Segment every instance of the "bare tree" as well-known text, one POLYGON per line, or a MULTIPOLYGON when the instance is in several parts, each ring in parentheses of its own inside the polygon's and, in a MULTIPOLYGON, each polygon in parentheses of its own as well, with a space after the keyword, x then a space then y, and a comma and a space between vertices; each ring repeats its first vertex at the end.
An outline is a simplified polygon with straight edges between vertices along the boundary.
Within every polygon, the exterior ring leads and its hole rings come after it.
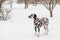
POLYGON ((9 17, 9 13, 11 12, 12 8, 12 0, 7 0, 7 3, 4 4, 8 7, 3 7, 4 19, 2 20, 7 20, 9 17), (7 4, 9 5, 6 5, 7 4))
POLYGON ((0 19, 2 20, 6 20, 8 16, 12 9, 12 0, 0 0, 0 19), (6 4, 10 5, 10 7, 6 7, 5 9, 4 3, 7 1, 9 2, 5 4, 6 6, 6 4), (5 13, 4 14, 4 12, 5 12, 5 13), (6 15, 6 16, 5 17, 5 15, 6 15))
POLYGON ((41 0, 24 0, 25 2, 25 9, 28 8, 28 4, 33 4, 33 6, 37 5, 37 3, 41 0))
POLYGON ((52 12, 55 7, 57 3, 57 0, 42 0, 42 2, 41 3, 50 11, 50 15, 52 18, 52 15, 53 17, 52 12))

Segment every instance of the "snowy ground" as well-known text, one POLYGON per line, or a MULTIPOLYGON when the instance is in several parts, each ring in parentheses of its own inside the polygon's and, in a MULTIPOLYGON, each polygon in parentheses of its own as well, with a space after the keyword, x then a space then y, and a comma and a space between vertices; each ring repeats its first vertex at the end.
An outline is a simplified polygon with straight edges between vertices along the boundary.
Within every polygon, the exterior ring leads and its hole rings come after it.
POLYGON ((11 17, 9 20, 5 21, 0 21, 0 40, 60 40, 60 10, 59 12, 60 8, 60 5, 56 5, 56 6, 53 12, 53 16, 51 19, 49 12, 44 6, 39 4, 40 5, 35 6, 29 5, 30 6, 26 9, 24 9, 24 4, 18 4, 14 3, 13 6, 13 8, 11 12, 10 11, 11 17), (34 31, 33 20, 28 18, 28 16, 32 13, 36 13, 37 14, 39 18, 44 17, 48 17, 49 19, 49 34, 48 35, 44 35, 43 32, 44 31, 42 27, 41 30, 40 37, 38 37, 34 36, 34 31))

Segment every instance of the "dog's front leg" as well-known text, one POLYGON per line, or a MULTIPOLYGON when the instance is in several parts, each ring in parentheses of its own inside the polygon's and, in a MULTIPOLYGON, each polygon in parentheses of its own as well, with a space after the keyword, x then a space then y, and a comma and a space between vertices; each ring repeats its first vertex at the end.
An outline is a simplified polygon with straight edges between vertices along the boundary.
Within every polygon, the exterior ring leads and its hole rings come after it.
POLYGON ((38 26, 38 33, 37 37, 41 36, 40 35, 40 28, 38 26))
POLYGON ((38 34, 37 33, 37 27, 35 27, 35 34, 34 35, 38 34))

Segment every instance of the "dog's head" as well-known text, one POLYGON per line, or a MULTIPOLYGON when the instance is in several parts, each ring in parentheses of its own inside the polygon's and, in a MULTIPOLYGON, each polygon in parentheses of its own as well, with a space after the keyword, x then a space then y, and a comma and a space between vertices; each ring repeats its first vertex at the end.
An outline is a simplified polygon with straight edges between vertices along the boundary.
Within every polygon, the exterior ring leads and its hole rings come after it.
POLYGON ((36 19, 37 17, 37 15, 36 14, 32 14, 27 17, 32 18, 36 19))

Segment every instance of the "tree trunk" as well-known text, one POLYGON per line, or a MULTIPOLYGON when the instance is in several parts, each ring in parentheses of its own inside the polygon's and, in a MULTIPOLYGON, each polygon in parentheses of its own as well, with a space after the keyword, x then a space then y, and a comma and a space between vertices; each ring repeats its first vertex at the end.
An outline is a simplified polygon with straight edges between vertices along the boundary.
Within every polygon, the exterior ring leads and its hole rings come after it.
POLYGON ((28 8, 28 3, 25 4, 25 9, 28 8))
POLYGON ((27 0, 25 0, 25 9, 28 8, 28 4, 27 0))
POLYGON ((12 8, 12 0, 11 1, 11 10, 12 8))
POLYGON ((52 11, 50 11, 50 17, 53 17, 52 11))

